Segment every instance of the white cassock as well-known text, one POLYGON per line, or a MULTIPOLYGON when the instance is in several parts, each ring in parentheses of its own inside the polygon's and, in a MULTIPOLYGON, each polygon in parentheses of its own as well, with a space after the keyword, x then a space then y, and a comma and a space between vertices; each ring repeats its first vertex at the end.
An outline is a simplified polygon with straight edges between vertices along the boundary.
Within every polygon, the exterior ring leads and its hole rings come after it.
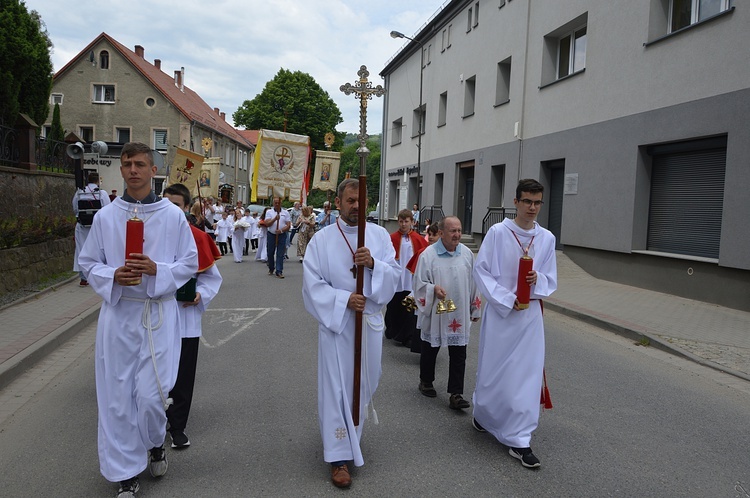
POLYGON ((258 247, 255 259, 263 262, 267 261, 267 253, 266 240, 268 232, 266 227, 257 225, 259 226, 258 239, 258 247))
POLYGON ((421 339, 429 343, 434 347, 447 346, 461 346, 468 345, 470 336, 471 318, 479 318, 481 314, 481 300, 472 275, 474 256, 469 248, 460 243, 452 256, 438 254, 438 250, 445 250, 443 244, 439 241, 428 247, 420 254, 413 279, 414 287, 414 295, 421 320, 421 339), (436 314, 437 301, 434 292, 437 284, 446 290, 447 298, 452 300, 456 307, 455 312, 436 314))
POLYGON ((530 446, 531 435, 538 425, 545 349, 542 310, 539 300, 552 294, 557 289, 557 276, 554 235, 535 222, 531 230, 523 230, 512 220, 506 219, 491 227, 483 241, 475 262, 474 277, 478 288, 485 300, 480 333, 476 386, 473 398, 474 416, 481 426, 507 446, 522 448, 530 446), (513 311, 516 294, 519 260, 523 254, 520 244, 525 248, 531 243, 529 254, 534 260, 533 268, 537 273, 537 283, 531 287, 531 301, 528 310, 513 311))
POLYGON ((194 338, 201 337, 202 333, 201 320, 203 314, 208 308, 211 302, 219 292, 223 279, 215 264, 202 272, 192 276, 197 277, 196 286, 196 292, 200 293, 201 298, 197 305, 183 307, 183 303, 178 303, 183 325, 181 333, 181 338, 194 338))
POLYGON ((228 236, 233 229, 233 227, 231 222, 228 217, 227 219, 222 219, 216 223, 216 241, 220 243, 226 243, 228 240, 228 236))
POLYGON ((183 212, 166 199, 151 204, 139 205, 138 217, 144 220, 144 253, 157 264, 156 276, 143 275, 142 284, 135 286, 121 286, 113 281, 116 269, 124 265, 125 253, 126 221, 132 217, 132 204, 118 198, 97 213, 89 235, 79 257, 79 262, 92 288, 103 300, 97 327, 95 358, 95 366, 98 412, 98 445, 101 474, 110 481, 117 482, 137 475, 147 467, 147 451, 164 443, 166 432, 166 416, 161 394, 168 396, 177 376, 181 345, 178 305, 174 297, 176 290, 187 282, 197 270, 197 252, 194 239, 183 212), (153 356, 149 344, 149 326, 153 340, 153 356))
POLYGON ((242 258, 244 249, 244 237, 245 229, 240 227, 233 227, 232 244, 232 248, 235 262, 242 262, 242 258))
MULTIPOLYGON (((109 196, 106 191, 99 189, 95 183, 89 183, 84 190, 78 189, 75 194, 72 201, 74 214, 77 217, 79 213, 79 200, 99 200, 102 207, 110 203, 109 196)), ((74 258, 73 271, 82 271, 78 263, 78 257, 90 230, 90 227, 86 227, 76 222, 75 231, 75 253, 74 258)))
POLYGON ((382 338, 384 326, 383 309, 393 296, 401 270, 394 258, 395 254, 388 232, 383 228, 371 223, 366 224, 365 244, 375 261, 373 270, 365 269, 363 295, 367 298, 363 316, 365 320, 362 336, 362 366, 360 400, 360 424, 355 428, 352 418, 352 395, 353 389, 355 312, 346 306, 350 295, 356 291, 356 280, 350 270, 353 265, 353 256, 344 239, 344 235, 352 250, 357 250, 357 228, 339 221, 315 233, 308 245, 303 263, 303 298, 306 310, 319 322, 318 377, 318 404, 320 428, 326 462, 353 461, 356 466, 364 465, 360 444, 363 425, 368 413, 367 408, 377 387, 381 373, 382 338))

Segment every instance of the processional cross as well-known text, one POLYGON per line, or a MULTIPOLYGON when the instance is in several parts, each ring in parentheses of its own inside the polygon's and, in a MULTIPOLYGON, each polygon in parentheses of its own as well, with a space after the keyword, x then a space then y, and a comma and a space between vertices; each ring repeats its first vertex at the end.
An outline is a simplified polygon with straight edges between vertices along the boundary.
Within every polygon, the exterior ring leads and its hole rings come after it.
MULTIPOLYGON (((364 247, 365 237, 367 192, 366 185, 366 159, 369 154, 366 144, 368 136, 366 131, 367 125, 367 102, 374 96, 378 97, 384 95, 385 89, 380 85, 373 87, 372 82, 368 81, 369 72, 363 64, 358 71, 359 80, 353 85, 349 83, 340 86, 340 90, 347 95, 353 94, 360 102, 360 132, 358 136, 360 146, 357 151, 360 161, 358 211, 358 234, 357 249, 364 247)), ((360 412, 361 353, 362 345, 363 313, 358 310, 355 321, 354 370, 352 419, 355 426, 359 426, 360 412)), ((363 294, 364 282, 364 266, 360 265, 356 269, 356 294, 363 294)), ((354 266, 351 271, 354 273, 354 266)))

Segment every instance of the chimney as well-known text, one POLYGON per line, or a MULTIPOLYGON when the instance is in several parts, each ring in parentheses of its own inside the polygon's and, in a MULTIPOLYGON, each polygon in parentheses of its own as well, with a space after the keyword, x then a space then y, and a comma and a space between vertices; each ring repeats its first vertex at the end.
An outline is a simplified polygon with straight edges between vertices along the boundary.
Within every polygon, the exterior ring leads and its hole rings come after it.
POLYGON ((215 107, 214 110, 215 114, 219 115, 220 113, 220 109, 217 107, 215 107))
POLYGON ((184 92, 185 74, 185 68, 183 67, 181 67, 181 71, 180 87, 180 91, 184 92))
POLYGON ((160 70, 161 70, 161 60, 159 59, 155 59, 154 62, 155 67, 160 70))
POLYGON ((145 53, 144 47, 140 45, 136 45, 135 47, 135 51, 136 55, 142 58, 144 58, 144 51, 145 53))
POLYGON ((180 71, 174 71, 174 79, 175 85, 179 88, 181 87, 182 83, 182 75, 180 71))
POLYGON ((223 121, 226 121, 225 117, 226 115, 226 113, 221 111, 220 116, 223 121))

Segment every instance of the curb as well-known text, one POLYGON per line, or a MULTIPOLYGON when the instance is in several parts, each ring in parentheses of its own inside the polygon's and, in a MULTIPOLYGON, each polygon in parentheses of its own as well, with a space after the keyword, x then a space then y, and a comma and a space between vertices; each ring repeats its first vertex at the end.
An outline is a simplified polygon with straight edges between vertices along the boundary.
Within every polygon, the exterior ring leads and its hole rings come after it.
POLYGON ((29 295, 22 297, 14 301, 4 305, 0 307, 0 312, 11 307, 24 303, 30 300, 35 299, 52 291, 55 291, 59 288, 67 284, 79 279, 79 275, 75 275, 63 281, 57 283, 49 287, 43 289, 39 291, 30 293, 29 295))
MULTIPOLYGON (((68 340, 80 332, 89 325, 97 320, 101 304, 101 301, 76 317, 60 326, 42 339, 29 346, 0 365, 0 389, 4 388, 14 380, 48 355, 68 340)), ((56 286, 40 291, 47 292, 56 286)), ((39 293, 29 297, 38 297, 39 293)), ((27 298, 22 298, 17 304, 27 298)))
POLYGON ((653 334, 648 333, 645 329, 641 331, 602 318, 587 312, 575 309, 570 305, 545 299, 544 306, 548 309, 613 332, 621 336, 639 343, 644 339, 648 341, 650 346, 673 355, 684 358, 699 364, 750 382, 750 375, 721 365, 696 355, 676 346, 653 334))

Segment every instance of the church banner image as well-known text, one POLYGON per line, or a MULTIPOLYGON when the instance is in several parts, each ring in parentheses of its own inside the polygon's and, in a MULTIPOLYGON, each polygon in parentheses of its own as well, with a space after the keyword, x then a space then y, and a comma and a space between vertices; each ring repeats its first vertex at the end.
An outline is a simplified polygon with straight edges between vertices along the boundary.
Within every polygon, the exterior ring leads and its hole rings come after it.
POLYGON ((174 160, 170 169, 168 180, 169 185, 177 183, 185 185, 190 191, 193 196, 198 196, 198 187, 201 177, 204 156, 181 148, 177 148, 174 160))
POLYGON ((300 199, 303 181, 308 162, 310 138, 306 136, 269 130, 260 130, 259 138, 256 150, 253 167, 254 172, 253 177, 252 199, 253 203, 259 199, 266 199, 272 196, 296 200, 300 199))
POLYGON ((316 151, 316 157, 312 188, 324 191, 336 191, 337 187, 337 180, 339 175, 340 159, 340 152, 320 151, 316 151))

